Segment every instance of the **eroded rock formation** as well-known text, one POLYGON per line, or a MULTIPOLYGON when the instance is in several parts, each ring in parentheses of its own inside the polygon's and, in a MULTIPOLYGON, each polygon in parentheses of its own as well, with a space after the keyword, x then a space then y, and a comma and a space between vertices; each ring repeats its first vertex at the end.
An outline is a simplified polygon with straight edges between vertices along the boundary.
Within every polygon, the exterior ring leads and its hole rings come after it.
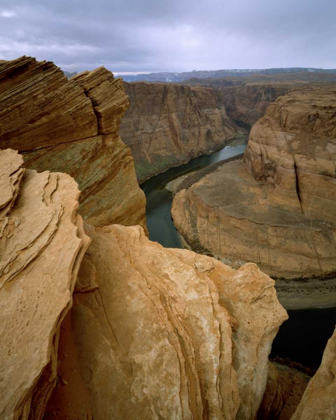
POLYGON ((89 239, 84 232, 81 218, 76 215, 79 193, 77 185, 71 177, 65 174, 45 172, 41 173, 22 169, 23 159, 15 151, 8 149, 0 152, 0 326, 0 351, 1 355, 0 374, 0 418, 4 420, 17 419, 41 419, 49 396, 55 383, 57 367, 57 350, 60 325, 71 304, 72 294, 81 260, 89 243, 89 239))
POLYGON ((336 130, 335 126, 336 94, 334 90, 310 89, 303 92, 293 92, 286 96, 278 98, 268 109, 264 117, 257 122, 252 129, 243 161, 233 162, 223 165, 190 187, 176 195, 172 207, 174 222, 189 246, 198 251, 211 254, 238 268, 243 262, 255 262, 264 271, 273 277, 290 278, 326 277, 334 275, 336 268, 336 212, 336 130))
POLYGON ((120 131, 123 141, 130 147, 135 161, 136 171, 139 183, 171 167, 180 165, 197 156, 217 150, 235 136, 236 131, 226 113, 218 91, 210 88, 196 87, 181 85, 158 83, 133 83, 124 85, 130 100, 130 107, 121 124, 120 131))
MULTIPOLYGON (((273 281, 253 264, 248 264, 236 271, 213 259, 184 250, 166 249, 148 239, 141 228, 114 225, 87 231, 92 241, 79 275, 80 285, 77 291, 85 289, 86 293, 76 293, 72 310, 72 328, 84 385, 89 391, 89 405, 94 419, 110 418, 145 419, 158 418, 173 419, 254 419, 266 386, 268 357, 273 339, 280 325, 288 316, 277 300, 273 281)), ((65 396, 74 392, 74 387, 65 385, 54 393, 49 411, 71 416, 71 412, 64 413, 65 402, 72 399, 65 396)))
POLYGON ((68 173, 75 178, 82 193, 80 199, 80 212, 91 224, 99 226, 110 223, 121 223, 127 225, 141 224, 145 228, 145 196, 138 187, 134 169, 134 163, 129 149, 121 140, 118 133, 120 121, 128 107, 128 99, 124 91, 122 79, 114 79, 112 72, 102 68, 80 74, 69 81, 61 70, 51 62, 37 62, 34 58, 23 57, 16 60, 0 63, 0 148, 4 149, 9 147, 18 150, 24 154, 25 166, 39 171, 50 170, 68 173))
POLYGON ((336 418, 336 329, 333 335, 329 340, 323 355, 323 357, 321 365, 314 377, 310 381, 299 405, 296 410, 291 420, 309 420, 322 419, 331 420, 336 418))

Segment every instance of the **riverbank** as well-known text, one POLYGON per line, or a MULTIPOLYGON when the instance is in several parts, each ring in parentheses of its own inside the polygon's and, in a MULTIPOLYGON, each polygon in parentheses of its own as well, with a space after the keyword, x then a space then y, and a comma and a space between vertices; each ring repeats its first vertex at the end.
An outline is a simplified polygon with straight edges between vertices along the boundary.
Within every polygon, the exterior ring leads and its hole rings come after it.
POLYGON ((330 279, 318 279, 296 280, 276 280, 276 285, 277 295, 280 302, 287 310, 292 309, 323 308, 329 308, 336 307, 336 278, 330 279))

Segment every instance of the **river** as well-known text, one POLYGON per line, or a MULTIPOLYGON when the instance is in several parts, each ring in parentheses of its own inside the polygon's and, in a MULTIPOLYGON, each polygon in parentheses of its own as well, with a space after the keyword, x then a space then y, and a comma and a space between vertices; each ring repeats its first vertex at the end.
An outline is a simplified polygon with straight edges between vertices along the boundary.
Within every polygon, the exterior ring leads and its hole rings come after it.
MULTIPOLYGON (((275 357, 288 358, 305 366, 317 369, 320 363, 323 352, 328 340, 331 336, 336 323, 336 308, 328 308, 320 309, 313 309, 288 310, 289 318, 281 327, 273 344, 271 356, 275 357)), ((141 185, 147 199, 147 225, 150 239, 168 248, 182 248, 180 237, 174 226, 171 216, 172 194, 166 187, 169 182, 181 176, 242 153, 247 145, 241 141, 232 144, 214 153, 196 158, 185 164, 171 169, 150 179, 141 185)))

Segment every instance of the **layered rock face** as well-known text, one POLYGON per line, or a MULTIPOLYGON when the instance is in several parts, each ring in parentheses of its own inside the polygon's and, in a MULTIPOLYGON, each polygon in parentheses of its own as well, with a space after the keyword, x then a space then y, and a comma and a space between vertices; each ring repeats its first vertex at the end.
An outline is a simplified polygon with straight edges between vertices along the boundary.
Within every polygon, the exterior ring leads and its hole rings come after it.
MULTIPOLYGON (((79 363, 85 389, 89 390, 89 400, 83 401, 82 409, 96 419, 114 418, 141 419, 163 418, 168 419, 254 419, 263 396, 267 380, 268 358, 272 342, 280 324, 288 317, 277 300, 273 281, 253 264, 248 264, 236 271, 213 259, 184 250, 168 249, 149 241, 141 228, 114 225, 95 229, 89 228, 88 233, 93 239, 81 269, 72 312, 72 330, 78 358, 74 357, 72 368, 79 363)), ((60 412, 60 418, 77 418, 64 401, 71 401, 75 387, 68 385, 55 390, 50 411, 60 412)))
POLYGON ((290 278, 329 277, 336 272, 336 236, 335 223, 336 181, 335 177, 336 147, 336 130, 335 126, 336 92, 314 89, 303 92, 294 92, 279 98, 269 107, 265 115, 252 129, 243 162, 232 162, 222 166, 189 188, 176 195, 172 208, 174 223, 189 245, 200 252, 209 253, 237 268, 244 262, 255 262, 264 271, 273 277, 290 278))
POLYGON ((80 217, 76 215, 79 193, 77 185, 71 177, 65 174, 45 172, 41 173, 22 169, 23 159, 15 151, 8 149, 0 152, 0 312, 0 351, 1 355, 0 374, 0 417, 5 420, 14 419, 41 419, 49 396, 55 383, 57 368, 57 350, 60 325, 71 304, 71 297, 80 264, 90 239, 85 235, 80 217))
POLYGON ((208 88, 158 83, 131 83, 125 85, 126 92, 129 96, 130 106, 121 124, 120 131, 123 141, 130 147, 135 161, 136 171, 139 183, 171 167, 185 163, 194 157, 214 151, 225 145, 227 141, 235 136, 236 131, 226 113, 218 91, 208 88))
POLYGON ((336 418, 336 330, 328 343, 324 353, 321 365, 316 374, 309 383, 300 403, 295 412, 291 420, 309 420, 322 419, 331 420, 336 418))
POLYGON ((103 68, 81 74, 70 80, 65 77, 62 71, 51 62, 37 62, 34 58, 24 57, 16 60, 0 63, 0 148, 12 148, 24 153, 25 166, 39 171, 48 170, 66 172, 76 179, 82 192, 80 200, 80 213, 92 224, 99 226, 110 223, 121 223, 127 225, 141 224, 145 228, 145 196, 138 187, 134 171, 134 163, 129 149, 121 140, 118 133, 120 121, 128 107, 128 99, 124 91, 122 79, 114 79, 112 73, 103 68))
POLYGON ((293 83, 269 83, 265 84, 261 82, 259 83, 248 83, 243 86, 224 87, 219 89, 219 91, 227 113, 229 117, 236 121, 252 126, 264 115, 269 104, 276 100, 280 96, 286 95, 296 85, 293 83))

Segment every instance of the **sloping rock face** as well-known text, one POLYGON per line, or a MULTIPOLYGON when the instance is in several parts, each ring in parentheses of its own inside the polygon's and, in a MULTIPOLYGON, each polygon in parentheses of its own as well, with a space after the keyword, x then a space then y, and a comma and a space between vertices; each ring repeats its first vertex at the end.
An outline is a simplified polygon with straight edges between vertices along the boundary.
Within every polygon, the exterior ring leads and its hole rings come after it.
POLYGON ((336 97, 335 92, 320 90, 308 90, 304 93, 292 93, 275 101, 268 109, 265 115, 252 129, 243 162, 233 162, 223 165, 189 188, 176 195, 172 207, 174 223, 189 246, 200 252, 212 254, 236 268, 246 262, 255 262, 265 272, 275 278, 304 278, 333 276, 336 270, 336 216, 335 212, 336 192, 335 166, 336 162, 336 130, 335 125, 336 97), (313 119, 320 122, 308 123, 313 119))
POLYGON ((96 226, 112 223, 121 223, 127 225, 141 224, 145 228, 145 196, 138 187, 134 169, 134 163, 129 149, 121 140, 118 133, 120 121, 128 107, 128 99, 124 91, 122 79, 114 79, 111 72, 103 68, 81 74, 70 80, 51 62, 37 62, 34 58, 23 57, 16 60, 0 63, 0 148, 12 148, 24 153, 25 166, 39 171, 48 170, 64 172, 70 174, 77 181, 82 192, 80 200, 80 212, 87 221, 96 226))
POLYGON ((235 136, 236 131, 226 113, 218 91, 208 88, 159 83, 125 83, 126 92, 129 96, 130 106, 121 124, 120 131, 122 139, 131 149, 135 162, 137 176, 139 183, 170 168, 187 162, 191 159, 203 154, 209 153, 223 147, 227 141, 235 136))
MULTIPOLYGON (((79 275, 79 283, 72 310, 72 326, 77 355, 73 362, 73 367, 79 363, 84 386, 89 392, 89 400, 83 401, 82 409, 96 419, 215 419, 254 419, 263 396, 267 379, 268 357, 273 339, 280 325, 288 316, 277 300, 273 281, 253 264, 248 264, 236 271, 213 259, 184 250, 166 249, 148 239, 141 228, 114 225, 87 231, 92 241, 79 275)), ((75 389, 69 383, 53 393, 51 410, 68 419, 76 418, 64 401, 70 401, 75 389)), ((68 381, 65 371, 64 378, 68 381)))
POLYGON ((77 185, 71 177, 65 174, 45 172, 41 173, 22 169, 23 159, 15 151, 8 149, 0 152, 0 320, 0 351, 1 355, 0 374, 0 418, 5 420, 14 419, 41 419, 49 396, 55 383, 57 367, 57 350, 60 325, 71 304, 71 298, 81 260, 89 243, 89 239, 84 232, 81 218, 76 215, 79 193, 77 185))
POLYGON ((227 113, 229 117, 238 122, 242 122, 247 125, 252 126, 264 115, 269 104, 276 100, 280 96, 286 95, 296 84, 275 83, 267 84, 261 83, 248 83, 243 86, 236 86, 220 88, 219 91, 227 113))
POLYGON ((309 420, 322 419, 331 420, 336 418, 336 330, 328 342, 323 357, 321 365, 313 378, 311 379, 299 405, 292 418, 292 420, 309 420))

